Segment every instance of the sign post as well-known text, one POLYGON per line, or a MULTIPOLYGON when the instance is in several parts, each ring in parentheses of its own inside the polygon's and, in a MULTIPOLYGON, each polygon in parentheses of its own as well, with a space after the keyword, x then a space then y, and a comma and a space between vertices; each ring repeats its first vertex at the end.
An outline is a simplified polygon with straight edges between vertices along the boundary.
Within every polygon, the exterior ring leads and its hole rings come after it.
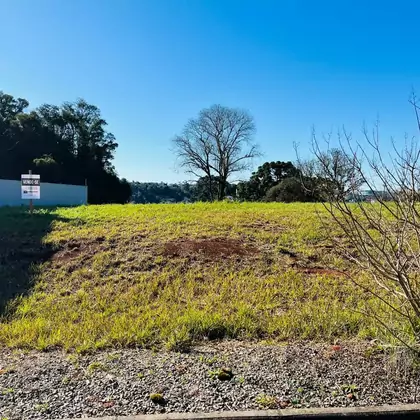
MULTIPOLYGON (((34 213, 33 212, 33 201, 32 197, 29 201, 30 214, 34 213)), ((32 175, 32 170, 29 170, 29 175, 32 175)))
POLYGON ((33 211, 33 199, 40 199, 40 175, 33 175, 31 169, 28 174, 21 174, 21 199, 29 199, 29 203, 30 213, 34 212, 33 211))

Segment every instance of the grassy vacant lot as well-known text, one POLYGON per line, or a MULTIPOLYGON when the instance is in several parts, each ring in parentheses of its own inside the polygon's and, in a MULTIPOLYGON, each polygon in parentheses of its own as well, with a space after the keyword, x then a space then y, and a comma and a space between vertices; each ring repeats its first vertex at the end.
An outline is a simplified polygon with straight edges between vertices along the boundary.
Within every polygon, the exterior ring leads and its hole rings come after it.
POLYGON ((0 209, 0 346, 45 349, 58 346, 82 351, 112 346, 145 346, 164 345, 174 349, 182 348, 192 340, 224 338, 265 339, 309 339, 326 340, 377 337, 380 331, 373 321, 356 312, 369 297, 340 274, 339 270, 350 270, 348 263, 340 259, 328 241, 326 230, 319 217, 327 218, 320 205, 306 204, 199 203, 188 205, 111 205, 37 210, 32 216, 19 209, 0 209))

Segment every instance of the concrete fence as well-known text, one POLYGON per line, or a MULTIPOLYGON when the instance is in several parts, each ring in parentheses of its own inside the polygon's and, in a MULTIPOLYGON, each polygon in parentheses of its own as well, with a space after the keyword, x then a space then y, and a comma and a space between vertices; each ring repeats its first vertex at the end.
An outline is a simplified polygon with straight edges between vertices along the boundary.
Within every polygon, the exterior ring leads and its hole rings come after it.
MULTIPOLYGON (((34 206, 47 206, 62 205, 66 206, 87 204, 87 186, 47 183, 43 183, 41 179, 41 198, 38 200, 33 200, 34 206)), ((15 206, 28 205, 29 200, 21 200, 21 181, 9 180, 4 180, 0 179, 0 206, 15 206)))

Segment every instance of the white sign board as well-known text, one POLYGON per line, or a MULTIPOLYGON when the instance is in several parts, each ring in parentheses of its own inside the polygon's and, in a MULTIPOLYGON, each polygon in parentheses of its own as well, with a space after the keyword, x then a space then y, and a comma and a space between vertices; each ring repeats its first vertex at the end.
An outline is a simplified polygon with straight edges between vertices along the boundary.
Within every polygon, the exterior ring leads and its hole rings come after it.
POLYGON ((26 174, 21 174, 21 199, 40 199, 40 175, 26 174))

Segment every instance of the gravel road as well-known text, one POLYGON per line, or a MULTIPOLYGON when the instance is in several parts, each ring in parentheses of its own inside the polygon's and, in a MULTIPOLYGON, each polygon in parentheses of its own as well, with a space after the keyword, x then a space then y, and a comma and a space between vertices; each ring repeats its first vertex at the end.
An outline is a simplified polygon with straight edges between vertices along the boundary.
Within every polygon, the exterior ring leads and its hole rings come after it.
POLYGON ((9 420, 26 419, 45 419, 172 412, 196 412, 297 407, 357 406, 415 403, 420 376, 412 373, 410 358, 404 353, 393 355, 372 344, 346 343, 333 346, 329 344, 297 343, 279 346, 226 341, 219 343, 211 343, 193 348, 189 354, 136 349, 115 350, 80 356, 57 351, 45 353, 0 350, 0 418, 9 420))

